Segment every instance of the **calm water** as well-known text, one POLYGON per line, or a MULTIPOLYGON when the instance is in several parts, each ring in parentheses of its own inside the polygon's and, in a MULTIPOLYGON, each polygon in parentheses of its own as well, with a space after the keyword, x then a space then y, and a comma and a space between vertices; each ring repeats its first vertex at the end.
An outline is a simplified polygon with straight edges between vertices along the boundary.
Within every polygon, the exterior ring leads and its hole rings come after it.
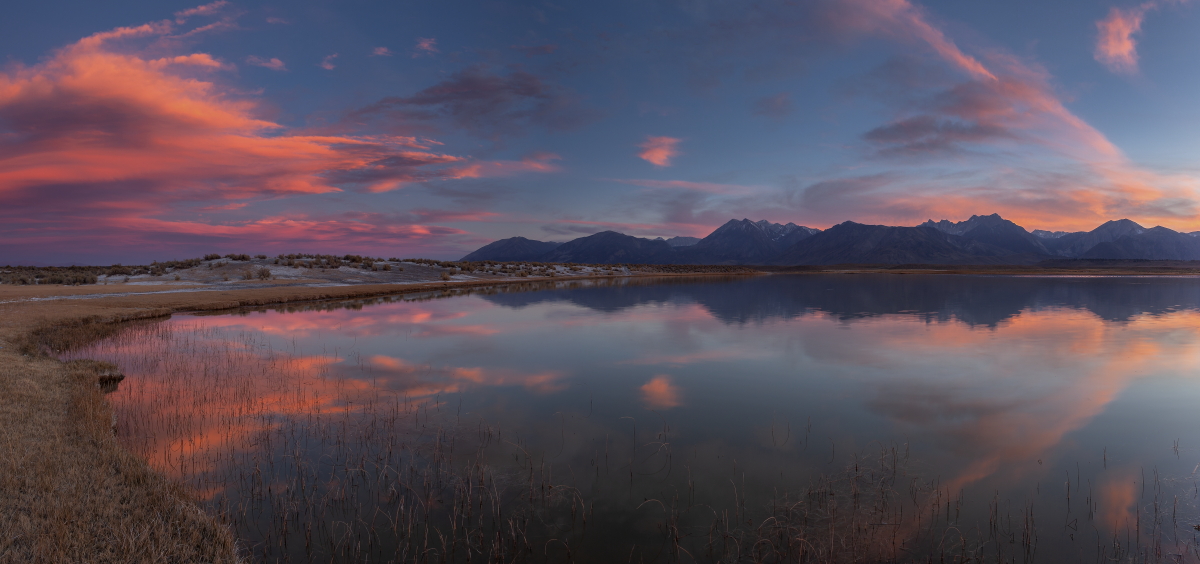
MULTIPOLYGON (((142 327, 73 355, 116 361, 129 376, 112 398, 122 441, 157 467, 191 484, 214 510, 224 513, 254 559, 300 561, 481 560, 500 521, 520 516, 532 549, 508 554, 504 560, 645 561, 774 560, 744 546, 786 498, 802 499, 809 488, 869 471, 885 475, 893 509, 908 504, 906 519, 866 517, 872 536, 886 529, 897 560, 947 552, 946 543, 984 561, 1195 561, 1200 445, 1200 280, 1192 278, 1049 278, 869 275, 776 275, 754 277, 610 281, 307 306, 219 315, 183 315, 142 327), (455 550, 444 540, 462 532, 447 525, 468 509, 493 516, 485 531, 455 550), (405 532, 404 519, 436 520, 445 515, 445 524, 405 532)), ((846 505, 878 503, 872 493, 855 490, 846 505)))

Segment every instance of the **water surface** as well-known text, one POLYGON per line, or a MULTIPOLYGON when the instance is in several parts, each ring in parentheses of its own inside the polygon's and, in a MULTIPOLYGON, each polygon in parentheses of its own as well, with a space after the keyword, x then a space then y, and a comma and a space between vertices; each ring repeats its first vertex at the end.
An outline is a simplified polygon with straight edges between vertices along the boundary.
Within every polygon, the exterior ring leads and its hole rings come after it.
MULTIPOLYGON (((854 475, 887 487, 888 512, 908 503, 906 518, 864 525, 864 548, 887 530, 896 560, 947 552, 948 530, 968 557, 988 561, 1195 561, 1200 430, 1200 280, 1192 278, 1069 278, 823 274, 615 280, 550 284, 206 315, 178 315, 74 354, 116 361, 130 376, 113 396, 122 441, 157 467, 193 485, 212 508, 225 514, 254 559, 273 561, 480 559, 503 519, 516 519, 538 547, 506 559, 593 562, 767 560, 737 543, 753 538, 783 502, 854 475), (493 505, 485 532, 455 548, 450 524, 406 530, 403 523, 441 512, 449 524, 475 506, 493 505)), ((845 508, 880 501, 854 484, 845 508)), ((826 526, 842 519, 822 505, 826 526)))

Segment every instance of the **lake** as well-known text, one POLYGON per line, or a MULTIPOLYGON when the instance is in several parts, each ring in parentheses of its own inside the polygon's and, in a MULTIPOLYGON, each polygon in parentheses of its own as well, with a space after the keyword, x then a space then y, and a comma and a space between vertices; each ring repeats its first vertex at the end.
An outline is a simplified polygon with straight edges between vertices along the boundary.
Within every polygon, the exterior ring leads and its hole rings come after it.
POLYGON ((297 304, 215 315, 177 315, 166 321, 140 324, 69 356, 114 361, 128 377, 112 395, 119 439, 158 469, 192 486, 205 506, 225 517, 255 561, 843 562, 928 560, 953 562, 1198 561, 1200 434, 1200 279, 1179 277, 1015 277, 861 274, 810 274, 548 282, 332 303, 297 304))

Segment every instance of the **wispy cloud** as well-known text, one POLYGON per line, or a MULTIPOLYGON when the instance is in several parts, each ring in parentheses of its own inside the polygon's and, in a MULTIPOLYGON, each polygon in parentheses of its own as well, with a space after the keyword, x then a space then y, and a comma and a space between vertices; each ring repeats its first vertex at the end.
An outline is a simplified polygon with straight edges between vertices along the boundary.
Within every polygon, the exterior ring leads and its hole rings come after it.
POLYGON ((318 66, 326 70, 332 70, 336 68, 333 62, 339 55, 335 53, 325 56, 319 64, 318 62, 318 66))
POLYGON ((663 136, 647 136, 646 140, 638 146, 642 149, 638 154, 638 157, 659 167, 669 167, 673 158, 681 154, 678 146, 682 139, 663 136))
POLYGON ((284 62, 277 58, 272 58, 268 59, 256 56, 250 56, 246 58, 246 63, 251 65, 258 66, 277 71, 286 71, 287 69, 284 62))
POLYGON ((432 55, 440 52, 436 46, 437 42, 436 38, 418 38, 415 45, 413 55, 414 58, 424 55, 432 55))
POLYGON ((393 54, 389 48, 382 46, 374 48, 372 55, 375 56, 392 56, 393 54))
POLYGON ((187 18, 194 16, 210 16, 218 13, 226 6, 230 3, 226 0, 219 0, 211 3, 180 11, 175 13, 176 23, 180 24, 185 23, 187 18))

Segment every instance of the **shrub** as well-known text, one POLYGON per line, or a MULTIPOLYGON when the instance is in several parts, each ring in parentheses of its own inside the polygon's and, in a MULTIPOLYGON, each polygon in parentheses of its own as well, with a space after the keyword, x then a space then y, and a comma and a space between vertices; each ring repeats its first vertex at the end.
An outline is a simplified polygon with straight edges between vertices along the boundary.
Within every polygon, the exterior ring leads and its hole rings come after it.
POLYGON ((382 266, 382 270, 387 271, 391 271, 392 269, 391 265, 389 264, 385 264, 382 266))
POLYGON ((221 255, 217 254, 206 254, 203 259, 207 261, 212 260, 217 260, 221 258, 221 255))
POLYGON ((267 255, 263 254, 259 254, 254 256, 256 257, 255 258, 260 260, 267 259, 267 255))
POLYGON ((261 267, 256 271, 257 277, 261 280, 267 280, 271 279, 272 275, 270 269, 266 267, 261 267))
POLYGON ((249 269, 245 269, 247 270, 242 271, 242 279, 245 280, 252 280, 254 276, 254 273, 249 269))
POLYGON ((180 275, 176 274, 174 276, 174 280, 178 281, 181 279, 180 275))
POLYGON ((441 279, 444 280, 451 280, 451 275, 448 271, 443 271, 441 274, 441 279))

